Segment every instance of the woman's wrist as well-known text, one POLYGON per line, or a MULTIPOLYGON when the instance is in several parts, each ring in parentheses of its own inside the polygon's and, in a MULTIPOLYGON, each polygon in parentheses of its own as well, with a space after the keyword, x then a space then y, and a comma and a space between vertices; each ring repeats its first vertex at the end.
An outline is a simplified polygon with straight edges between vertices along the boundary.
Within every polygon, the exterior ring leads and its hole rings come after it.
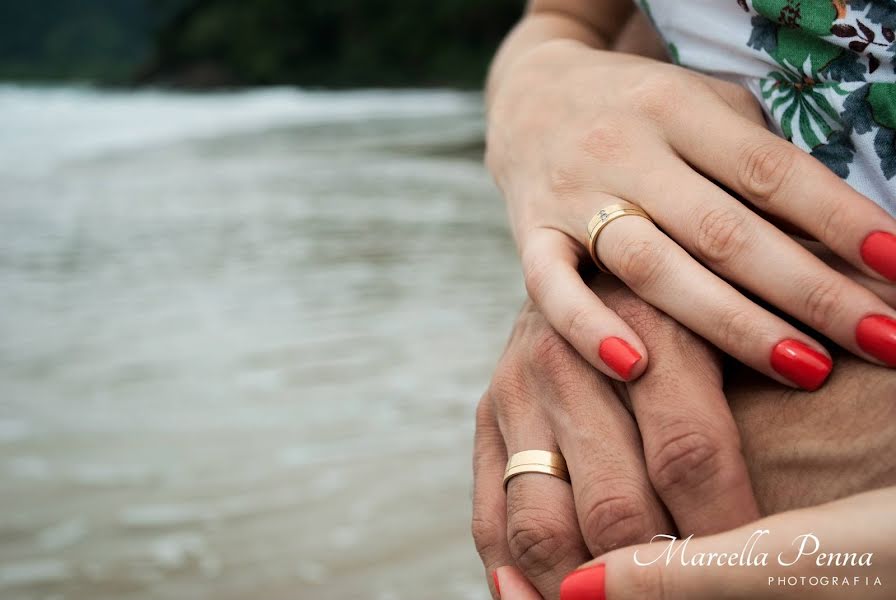
POLYGON ((546 45, 570 43, 575 46, 598 49, 608 48, 611 42, 586 23, 566 15, 555 13, 535 13, 525 16, 506 39, 497 53, 490 69, 486 86, 486 103, 490 108, 492 99, 515 64, 534 51, 540 51, 546 45))
POLYGON ((537 89, 541 82, 548 82, 558 68, 569 68, 582 61, 584 56, 590 53, 596 56, 588 56, 587 60, 593 64, 599 64, 601 51, 577 39, 559 37, 540 42, 517 53, 512 62, 505 64, 498 77, 490 78, 486 102, 490 113, 498 98, 507 89, 512 90, 511 94, 522 93, 526 90, 530 92, 537 89))

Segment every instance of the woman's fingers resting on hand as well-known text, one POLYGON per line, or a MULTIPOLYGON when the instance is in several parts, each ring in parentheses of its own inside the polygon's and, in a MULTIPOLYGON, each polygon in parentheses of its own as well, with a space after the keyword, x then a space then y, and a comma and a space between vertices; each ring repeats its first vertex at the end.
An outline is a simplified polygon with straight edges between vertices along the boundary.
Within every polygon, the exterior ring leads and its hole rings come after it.
POLYGON ((529 52, 509 69, 490 107, 487 162, 505 198, 523 261, 528 290, 549 321, 595 366, 617 379, 632 380, 648 366, 644 347, 601 302, 585 299, 575 279, 576 262, 587 256, 587 222, 601 209, 620 200, 636 203, 652 217, 657 228, 642 219, 620 218, 607 225, 597 240, 598 258, 642 297, 741 361, 782 382, 812 390, 822 384, 831 368, 829 355, 819 343, 750 300, 733 286, 747 290, 866 360, 896 367, 896 311, 865 287, 837 273, 756 212, 750 206, 808 232, 867 277, 887 285, 896 279, 896 221, 870 200, 860 195, 815 159, 767 131, 748 91, 671 65, 591 49, 574 41, 551 42, 529 52), (600 355, 604 336, 618 338, 641 357, 625 377, 600 355))
POLYGON ((598 254, 606 266, 643 299, 711 342, 726 353, 779 381, 809 389, 819 388, 830 372, 832 363, 824 347, 782 319, 748 299, 731 285, 694 260, 688 253, 653 225, 642 219, 620 219, 608 225, 598 240, 598 254))
POLYGON ((647 366, 647 352, 642 342, 629 326, 595 296, 583 281, 578 271, 581 254, 575 242, 562 233, 551 229, 542 229, 530 233, 522 258, 528 295, 539 305, 551 325, 590 363, 606 375, 625 381, 638 378, 647 366))
POLYGON ((797 242, 694 170, 710 172, 723 184, 753 200, 756 207, 789 222, 812 235, 845 260, 869 275, 884 279, 862 261, 860 246, 879 248, 873 255, 892 262, 892 269, 896 269, 896 236, 888 250, 877 242, 890 234, 874 230, 878 226, 896 230, 896 223, 884 210, 859 194, 811 156, 730 110, 725 103, 695 94, 695 110, 670 113, 666 121, 670 144, 687 162, 675 157, 656 167, 661 177, 647 177, 623 186, 622 193, 636 198, 663 230, 706 267, 732 283, 742 286, 863 358, 896 366, 896 342, 879 352, 863 321, 871 315, 896 316, 881 300, 865 288, 846 279, 801 247, 797 242), (670 188, 668 180, 679 184, 670 188))

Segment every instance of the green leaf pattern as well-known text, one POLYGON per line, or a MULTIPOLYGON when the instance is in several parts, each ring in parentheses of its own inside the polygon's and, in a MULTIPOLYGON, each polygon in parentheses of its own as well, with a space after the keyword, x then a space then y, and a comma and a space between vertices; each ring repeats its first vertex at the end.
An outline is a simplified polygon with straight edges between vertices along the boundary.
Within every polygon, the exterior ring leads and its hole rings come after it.
POLYGON ((784 136, 826 164, 841 177, 848 178, 854 163, 864 147, 874 154, 886 181, 896 177, 896 84, 894 63, 896 49, 896 2, 888 0, 729 0, 737 3, 751 22, 751 34, 745 44, 754 51, 771 58, 778 67, 759 80, 759 91, 766 108, 784 136))
POLYGON ((819 160, 861 192, 896 216, 896 0, 637 0, 643 10, 664 37, 669 52, 676 64, 741 81, 748 86, 764 105, 771 127, 819 160), (706 50, 713 42, 719 46, 718 55, 706 50), (745 29, 750 35, 738 38, 745 29), (739 26, 738 18, 749 22, 739 26))
POLYGON ((760 90, 770 113, 778 122, 785 137, 804 148, 811 149, 827 140, 834 131, 843 128, 840 114, 828 99, 828 94, 845 95, 849 93, 842 85, 836 82, 817 81, 805 76, 802 71, 782 67, 781 71, 773 72, 760 82, 760 90))

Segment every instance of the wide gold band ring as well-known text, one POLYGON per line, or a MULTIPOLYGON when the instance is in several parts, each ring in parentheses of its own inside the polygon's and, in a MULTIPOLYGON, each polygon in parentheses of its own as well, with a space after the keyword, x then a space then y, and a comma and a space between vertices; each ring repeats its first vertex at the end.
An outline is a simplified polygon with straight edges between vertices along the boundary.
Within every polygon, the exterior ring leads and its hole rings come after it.
POLYGON ((589 222, 587 228, 589 236, 589 253, 594 262, 602 272, 609 272, 597 256, 597 244, 598 236, 609 223, 619 218, 626 216, 637 216, 646 219, 652 223, 654 222, 649 215, 640 207, 632 203, 624 201, 607 206, 598 211, 589 222))
POLYGON ((570 482, 570 477, 565 460, 561 454, 542 450, 527 450, 513 454, 508 461, 504 476, 503 483, 505 492, 509 481, 514 477, 524 473, 540 473, 550 475, 570 482))

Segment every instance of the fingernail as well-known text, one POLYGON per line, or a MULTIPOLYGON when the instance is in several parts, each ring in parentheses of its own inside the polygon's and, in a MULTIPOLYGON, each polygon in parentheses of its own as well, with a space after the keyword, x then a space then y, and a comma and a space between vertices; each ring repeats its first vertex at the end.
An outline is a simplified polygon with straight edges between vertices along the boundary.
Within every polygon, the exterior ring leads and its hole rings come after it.
POLYGON ((832 369, 832 361, 827 356, 796 340, 788 339, 777 344, 774 348, 771 355, 771 365, 776 372, 808 391, 813 391, 819 388, 824 382, 832 369))
POLYGON ((497 593, 499 599, 501 598, 500 585, 498 573, 498 569, 497 569, 492 572, 492 573, 495 589, 497 593))
POLYGON ((856 341, 860 348, 864 351, 892 367, 896 366, 896 320, 882 315, 874 315, 863 318, 859 323, 856 330, 856 341))
POLYGON ((882 231, 876 231, 868 235, 863 242, 861 248, 861 255, 865 263, 871 268, 891 281, 896 281, 896 236, 882 231))
POLYGON ((624 379, 628 380, 634 367, 643 357, 630 345, 619 337, 608 337, 602 341, 599 347, 599 356, 604 362, 624 379))
POLYGON ((560 592, 560 600, 605 600, 605 565, 600 564, 593 567, 573 571, 562 581, 560 592))

